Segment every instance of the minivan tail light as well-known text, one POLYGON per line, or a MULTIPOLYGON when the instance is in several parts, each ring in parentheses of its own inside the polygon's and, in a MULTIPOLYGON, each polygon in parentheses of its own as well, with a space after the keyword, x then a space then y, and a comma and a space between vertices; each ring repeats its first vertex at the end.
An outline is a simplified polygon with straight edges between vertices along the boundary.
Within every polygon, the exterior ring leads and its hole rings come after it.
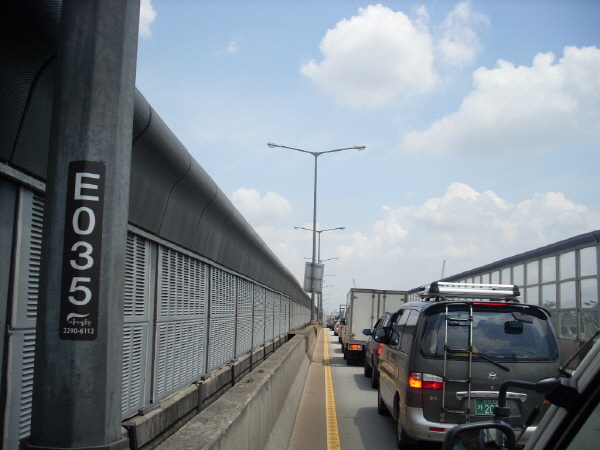
POLYGON ((409 376, 408 383, 410 387, 418 389, 431 389, 436 390, 443 389, 444 382, 442 377, 435 375, 424 373, 411 372, 409 376))
POLYGON ((360 344, 349 344, 348 347, 351 350, 362 350, 362 345, 360 344))

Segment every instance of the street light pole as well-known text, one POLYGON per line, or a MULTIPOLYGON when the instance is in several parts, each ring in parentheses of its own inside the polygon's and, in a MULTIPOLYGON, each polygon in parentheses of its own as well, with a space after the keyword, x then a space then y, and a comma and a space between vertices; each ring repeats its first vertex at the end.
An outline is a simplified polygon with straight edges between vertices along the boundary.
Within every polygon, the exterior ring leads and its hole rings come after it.
MULTIPOLYGON (((321 230, 316 230, 313 226, 312 230, 307 228, 301 227, 294 227, 294 229, 301 229, 313 232, 313 245, 314 243, 314 233, 318 233, 318 244, 317 249, 318 247, 317 254, 318 252, 317 260, 318 264, 321 264, 320 250, 321 246, 321 233, 323 232, 337 230, 345 230, 345 227, 338 227, 329 229, 321 230)), ((317 307, 317 321, 319 318, 319 310, 322 318, 322 294, 319 294, 319 299, 317 307)), ((330 258, 327 260, 337 259, 339 258, 330 258)), ((314 266, 314 258, 313 260, 313 268, 314 266)), ((314 254, 314 247, 313 249, 313 256, 314 254)))
MULTIPOLYGON (((317 191, 318 157, 323 154, 343 151, 346 150, 356 150, 363 151, 366 147, 362 145, 319 152, 313 152, 301 149, 286 146, 273 142, 267 142, 268 147, 273 148, 277 147, 289 149, 313 155, 315 160, 314 169, 314 188, 313 211, 313 246, 312 253, 311 276, 311 280, 314 280, 313 275, 316 259, 317 235, 316 229, 317 217, 317 191)), ((311 285, 311 322, 314 321, 314 301, 315 295, 313 287, 311 285)))

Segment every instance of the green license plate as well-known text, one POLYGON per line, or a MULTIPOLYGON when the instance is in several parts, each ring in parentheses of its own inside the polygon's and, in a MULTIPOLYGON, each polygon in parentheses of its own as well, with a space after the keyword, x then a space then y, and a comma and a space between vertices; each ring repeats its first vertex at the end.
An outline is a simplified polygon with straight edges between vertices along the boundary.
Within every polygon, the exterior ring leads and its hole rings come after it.
POLYGON ((475 415, 493 415, 493 408, 498 405, 498 399, 475 399, 475 415))

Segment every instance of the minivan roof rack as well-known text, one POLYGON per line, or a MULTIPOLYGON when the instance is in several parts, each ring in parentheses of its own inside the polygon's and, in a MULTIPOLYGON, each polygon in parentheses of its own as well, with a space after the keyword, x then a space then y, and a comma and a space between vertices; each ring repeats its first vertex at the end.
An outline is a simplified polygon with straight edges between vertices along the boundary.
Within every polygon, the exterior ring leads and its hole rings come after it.
POLYGON ((517 297, 521 296, 517 285, 484 284, 478 283, 437 282, 434 282, 429 285, 424 285, 419 289, 418 294, 421 298, 428 297, 441 297, 462 298, 491 299, 498 300, 505 299, 509 301, 518 301, 517 297))

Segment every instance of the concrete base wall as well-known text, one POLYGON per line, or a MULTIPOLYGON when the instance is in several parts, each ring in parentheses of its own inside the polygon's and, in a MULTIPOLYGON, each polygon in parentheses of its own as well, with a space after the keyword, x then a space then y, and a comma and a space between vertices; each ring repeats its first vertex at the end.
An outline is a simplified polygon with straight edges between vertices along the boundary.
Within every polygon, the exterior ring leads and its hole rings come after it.
POLYGON ((214 372, 207 378, 199 381, 158 404, 148 407, 138 415, 124 422, 132 449, 146 450, 161 449, 187 449, 198 448, 247 449, 267 448, 271 450, 286 448, 291 433, 311 358, 316 344, 317 330, 313 325, 302 330, 298 330, 281 337, 214 372), (192 443, 189 447, 181 441, 173 446, 172 441, 185 440, 187 435, 192 443), (245 445, 238 445, 236 439, 240 439, 245 445))
POLYGON ((158 450, 202 449, 207 450, 253 450, 265 448, 275 450, 286 448, 291 434, 296 414, 310 362, 306 349, 308 340, 314 340, 315 332, 295 336, 215 402, 205 409, 159 446, 158 450))

